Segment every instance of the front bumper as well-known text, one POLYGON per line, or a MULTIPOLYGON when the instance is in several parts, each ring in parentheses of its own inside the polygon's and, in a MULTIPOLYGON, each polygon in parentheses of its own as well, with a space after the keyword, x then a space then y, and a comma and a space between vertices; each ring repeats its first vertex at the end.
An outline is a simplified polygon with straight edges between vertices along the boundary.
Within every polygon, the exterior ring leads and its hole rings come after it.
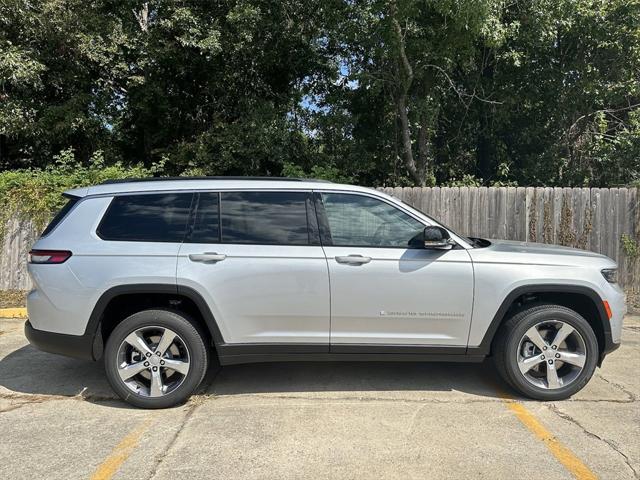
POLYGON ((613 343, 620 344, 621 339, 623 320, 627 312, 626 298, 622 290, 617 286, 612 292, 607 295, 606 299, 609 303, 612 312, 612 316, 609 322, 611 326, 611 339, 613 343))
POLYGON ((96 360, 100 358, 102 354, 102 339, 100 335, 85 334, 80 336, 56 333, 35 329, 28 320, 25 324, 25 335, 31 345, 43 351, 71 357, 89 360, 96 360))
POLYGON ((598 365, 601 366, 606 355, 614 351, 620 347, 622 329, 624 316, 627 314, 626 299, 624 293, 616 284, 606 296, 608 302, 612 313, 611 319, 602 319, 608 322, 609 329, 605 328, 604 335, 604 347, 601 352, 598 365))
POLYGON ((616 350, 620 347, 621 343, 620 342, 616 343, 612 340, 611 335, 605 332, 605 342, 604 349, 600 353, 599 361, 597 366, 602 366, 602 363, 605 357, 610 353, 616 350))

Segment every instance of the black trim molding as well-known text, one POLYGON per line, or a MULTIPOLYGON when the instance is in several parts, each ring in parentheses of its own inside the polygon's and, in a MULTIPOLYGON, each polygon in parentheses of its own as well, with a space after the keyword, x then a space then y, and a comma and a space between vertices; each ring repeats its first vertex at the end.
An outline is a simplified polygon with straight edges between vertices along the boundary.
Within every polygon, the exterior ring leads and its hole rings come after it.
POLYGON ((93 354, 94 348, 94 343, 97 337, 93 334, 79 335, 81 336, 56 333, 35 329, 28 320, 25 323, 25 335, 30 344, 42 351, 87 360, 96 360, 93 354))
POLYGON ((486 356, 481 355, 452 354, 431 354, 426 352, 421 354, 413 353, 286 353, 227 355, 219 355, 220 365, 229 365, 249 363, 281 362, 300 361, 337 361, 394 362, 462 362, 475 363, 482 362, 486 356))

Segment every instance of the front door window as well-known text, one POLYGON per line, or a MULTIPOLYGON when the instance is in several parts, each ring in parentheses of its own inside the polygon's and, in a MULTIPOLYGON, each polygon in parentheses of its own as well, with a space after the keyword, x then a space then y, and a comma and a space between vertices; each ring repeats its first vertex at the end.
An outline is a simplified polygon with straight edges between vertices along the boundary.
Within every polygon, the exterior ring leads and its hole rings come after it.
POLYGON ((419 244, 419 239, 422 234, 425 225, 415 219, 404 212, 385 202, 371 197, 360 195, 336 193, 322 193, 322 199, 329 226, 331 242, 333 246, 408 248, 419 244))

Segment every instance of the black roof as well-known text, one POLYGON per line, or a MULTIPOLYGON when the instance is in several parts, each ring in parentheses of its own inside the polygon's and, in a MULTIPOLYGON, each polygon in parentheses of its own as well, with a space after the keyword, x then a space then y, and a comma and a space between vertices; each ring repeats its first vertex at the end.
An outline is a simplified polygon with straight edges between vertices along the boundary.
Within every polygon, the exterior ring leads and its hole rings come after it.
POLYGON ((251 176, 193 176, 191 177, 155 177, 139 178, 117 179, 104 180, 101 184, 115 184, 135 182, 160 181, 165 181, 178 180, 182 181, 195 180, 233 180, 274 181, 308 182, 331 183, 331 182, 327 180, 307 178, 271 177, 251 176))

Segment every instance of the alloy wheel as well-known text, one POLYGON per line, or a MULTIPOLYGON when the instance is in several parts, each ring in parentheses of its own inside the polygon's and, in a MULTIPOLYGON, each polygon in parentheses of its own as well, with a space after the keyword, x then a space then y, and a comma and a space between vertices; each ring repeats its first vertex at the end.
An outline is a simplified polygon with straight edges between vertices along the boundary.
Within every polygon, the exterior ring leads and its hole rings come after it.
POLYGON ((585 341, 577 330, 568 323, 557 320, 548 320, 536 324, 527 330, 520 341, 517 352, 517 364, 520 372, 527 381, 537 387, 545 389, 558 389, 567 386, 577 379, 584 367, 587 357, 587 351, 585 341))
POLYGON ((145 326, 130 333, 120 344, 117 356, 117 370, 121 380, 133 393, 145 397, 161 397, 172 392, 182 384, 190 369, 190 360, 189 351, 185 343, 179 335, 168 328, 157 326, 145 326))

